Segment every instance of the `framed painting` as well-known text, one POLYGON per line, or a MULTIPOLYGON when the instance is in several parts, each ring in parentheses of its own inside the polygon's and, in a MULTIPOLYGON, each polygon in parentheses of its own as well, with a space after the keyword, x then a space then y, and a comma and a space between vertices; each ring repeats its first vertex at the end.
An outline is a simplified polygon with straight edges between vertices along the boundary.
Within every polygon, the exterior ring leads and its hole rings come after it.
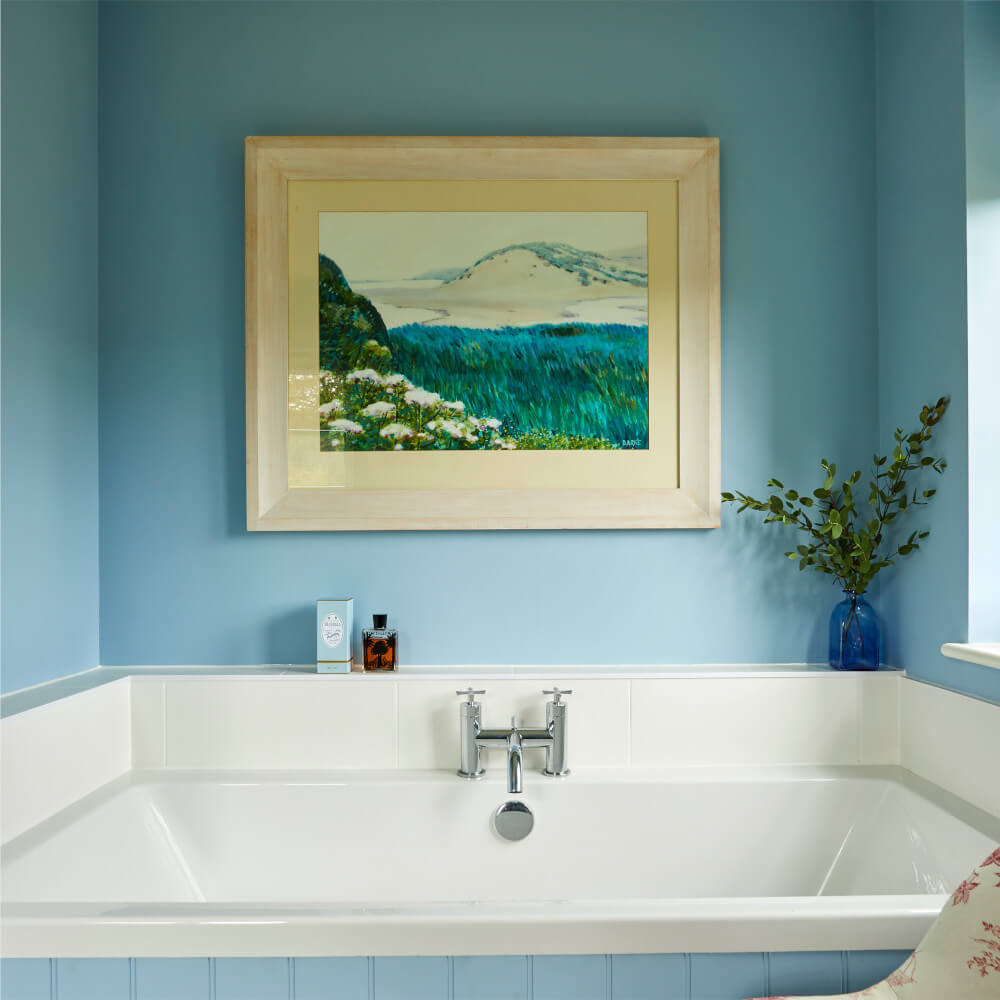
POLYGON ((719 140, 663 138, 250 137, 246 140, 247 520, 249 530, 704 528, 719 526, 719 140))

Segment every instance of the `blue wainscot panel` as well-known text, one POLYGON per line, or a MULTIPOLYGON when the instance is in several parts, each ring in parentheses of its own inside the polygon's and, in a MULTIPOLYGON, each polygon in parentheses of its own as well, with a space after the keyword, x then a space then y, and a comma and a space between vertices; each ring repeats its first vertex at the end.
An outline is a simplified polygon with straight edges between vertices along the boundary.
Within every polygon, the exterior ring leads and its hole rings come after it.
POLYGON ((908 957, 906 951, 872 951, 864 952, 815 952, 566 956, 190 959, 4 959, 0 965, 2 1000, 737 1000, 770 995, 826 995, 865 988, 884 978, 908 957))
POLYGON ((532 960, 524 956, 483 956, 479 957, 457 957, 453 959, 453 1000, 528 1000, 532 960))
POLYGON ((129 997, 131 992, 132 964, 128 959, 58 959, 55 964, 55 975, 53 979, 53 994, 62 1000, 102 1000, 113 997, 129 997))
POLYGON ((276 958, 215 959, 214 966, 215 991, 213 1000, 286 1000, 290 995, 291 960, 276 958))
POLYGON ((163 959, 137 959, 134 964, 135 1000, 174 1000, 181 997, 201 998, 208 995, 211 985, 212 964, 209 959, 189 958, 163 959))
POLYGON ((0 959, 0 996, 6 1000, 50 1000, 50 981, 52 974, 52 963, 47 959, 0 959))
POLYGON ((296 1000, 369 1000, 369 965, 372 960, 365 958, 296 958, 292 964, 292 997, 296 1000))

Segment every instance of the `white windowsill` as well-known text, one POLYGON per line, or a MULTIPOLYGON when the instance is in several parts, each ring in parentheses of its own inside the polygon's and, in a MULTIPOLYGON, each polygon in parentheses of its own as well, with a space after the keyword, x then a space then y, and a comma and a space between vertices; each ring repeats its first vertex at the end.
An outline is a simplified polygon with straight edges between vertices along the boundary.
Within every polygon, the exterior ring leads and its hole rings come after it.
POLYGON ((943 655, 989 667, 1000 669, 1000 642, 996 643, 944 643, 940 649, 943 655))

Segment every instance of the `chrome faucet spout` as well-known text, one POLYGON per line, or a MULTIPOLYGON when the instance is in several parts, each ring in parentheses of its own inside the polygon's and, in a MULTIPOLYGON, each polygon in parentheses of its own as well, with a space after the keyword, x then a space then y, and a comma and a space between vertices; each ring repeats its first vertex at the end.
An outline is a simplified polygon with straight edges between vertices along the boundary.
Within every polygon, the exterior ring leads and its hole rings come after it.
POLYGON ((508 787, 508 793, 521 793, 523 789, 522 782, 522 744, 520 734, 512 723, 512 729, 507 741, 508 759, 507 771, 508 787))

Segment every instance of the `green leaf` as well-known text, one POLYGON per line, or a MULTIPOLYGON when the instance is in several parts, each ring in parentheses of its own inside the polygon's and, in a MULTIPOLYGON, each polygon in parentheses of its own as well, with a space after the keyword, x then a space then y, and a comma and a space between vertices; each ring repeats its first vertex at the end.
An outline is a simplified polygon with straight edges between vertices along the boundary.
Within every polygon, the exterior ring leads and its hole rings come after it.
POLYGON ((799 558, 798 552, 790 552, 785 553, 786 557, 791 560, 795 560, 799 558))
POLYGON ((843 529, 841 525, 837 523, 833 523, 831 530, 831 535, 834 540, 840 538, 843 532, 843 529))

